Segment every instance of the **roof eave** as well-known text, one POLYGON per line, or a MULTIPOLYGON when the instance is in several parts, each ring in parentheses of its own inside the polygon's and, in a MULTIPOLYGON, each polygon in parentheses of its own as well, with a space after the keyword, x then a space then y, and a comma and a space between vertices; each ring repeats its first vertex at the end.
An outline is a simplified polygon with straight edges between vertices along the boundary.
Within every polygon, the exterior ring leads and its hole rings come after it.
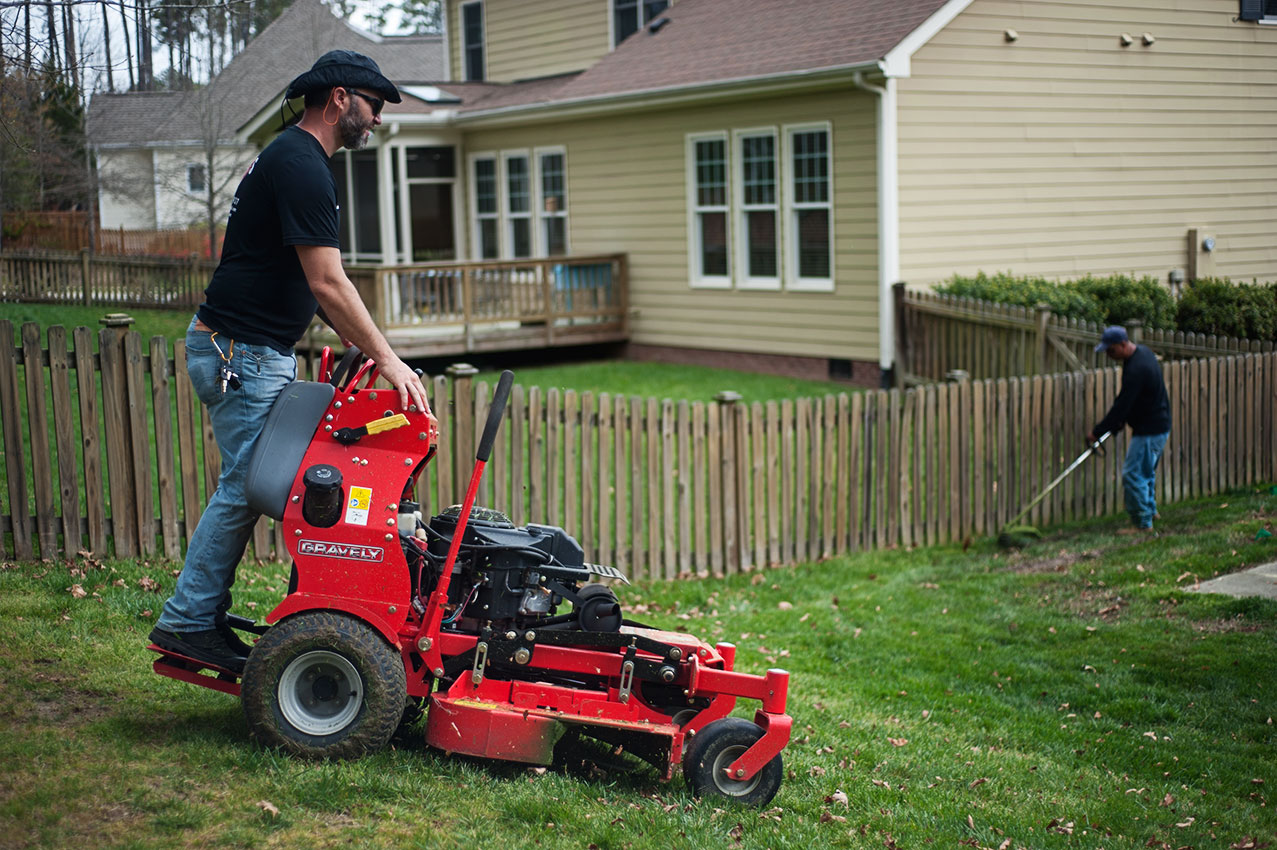
POLYGON ((591 116, 635 109, 680 105, 732 95, 782 93, 789 90, 851 82, 856 72, 879 69, 882 61, 875 59, 847 65, 668 87, 504 107, 459 113, 456 120, 459 125, 485 125, 557 118, 591 116))

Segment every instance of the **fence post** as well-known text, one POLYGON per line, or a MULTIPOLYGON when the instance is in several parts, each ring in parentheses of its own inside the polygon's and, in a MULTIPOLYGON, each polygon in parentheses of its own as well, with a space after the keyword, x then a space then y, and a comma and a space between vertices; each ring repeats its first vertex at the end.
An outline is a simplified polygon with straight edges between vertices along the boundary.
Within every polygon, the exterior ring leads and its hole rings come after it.
POLYGON ((134 319, 123 313, 111 313, 99 320, 103 327, 100 336, 101 371, 108 479, 108 489, 111 510, 110 535, 114 540, 116 557, 132 557, 138 554, 136 491, 128 399, 125 345, 125 338, 134 319))
POLYGON ((475 447, 474 394, 473 377, 478 374, 478 369, 468 363, 458 363, 447 367, 446 372, 450 379, 451 387, 450 402, 452 409, 452 440, 453 446, 452 493, 464 493, 467 485, 469 468, 473 464, 475 447))
POLYGON ((1129 319, 1125 324, 1129 340, 1137 344, 1142 343, 1142 321, 1138 319, 1129 319))
POLYGON ((80 256, 82 296, 84 306, 90 306, 92 297, 90 255, 88 249, 83 248, 79 250, 80 256))
POLYGON ((894 373, 893 386, 899 388, 905 386, 906 376, 912 374, 913 366, 908 336, 908 323, 906 319, 906 284, 902 281, 898 281, 892 284, 894 307, 895 330, 894 373))
POLYGON ((1038 374, 1045 374, 1049 373, 1049 352, 1048 327, 1052 313, 1050 304, 1040 303, 1035 306, 1037 322, 1038 374))
POLYGON ((742 462, 737 437, 737 419, 743 407, 739 404, 743 397, 735 391, 724 391, 717 394, 714 399, 720 409, 721 439, 722 513, 724 552, 724 573, 731 574, 741 571, 741 553, 740 514, 744 506, 738 482, 738 470, 742 462))

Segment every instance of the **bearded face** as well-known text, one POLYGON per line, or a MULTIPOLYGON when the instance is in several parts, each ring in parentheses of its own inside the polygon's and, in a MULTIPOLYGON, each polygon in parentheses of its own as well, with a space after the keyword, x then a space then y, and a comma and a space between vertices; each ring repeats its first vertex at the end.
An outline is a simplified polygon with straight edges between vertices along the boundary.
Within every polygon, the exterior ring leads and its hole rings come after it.
POLYGON ((359 98, 351 97, 346 108, 339 119, 337 127, 344 147, 351 150, 359 150, 366 146, 370 138, 375 119, 371 115, 365 117, 365 108, 359 104, 359 98))

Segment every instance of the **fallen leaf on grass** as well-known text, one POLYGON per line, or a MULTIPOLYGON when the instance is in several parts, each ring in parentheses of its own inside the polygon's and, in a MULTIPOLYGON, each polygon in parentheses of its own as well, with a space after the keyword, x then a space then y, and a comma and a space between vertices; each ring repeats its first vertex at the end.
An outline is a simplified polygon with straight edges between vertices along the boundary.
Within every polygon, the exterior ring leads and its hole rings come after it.
POLYGON ((74 584, 66 590, 76 599, 87 597, 87 593, 83 587, 79 584, 74 584))
POLYGON ((908 740, 903 738, 894 738, 888 737, 887 739, 893 746, 898 747, 902 747, 908 744, 908 740))
POLYGON ((270 802, 265 800, 262 800, 257 803, 257 807, 261 809, 273 818, 278 817, 280 810, 275 805, 270 802))
POLYGON ((1167 793, 1164 797, 1159 805, 1162 807, 1168 807, 1174 804, 1175 798, 1171 794, 1167 793))
POLYGON ((139 587, 148 592, 158 592, 160 588, 160 584, 148 576, 144 576, 138 580, 139 587))
POLYGON ((1012 841, 1010 838, 1006 839, 999 845, 998 850, 1006 850, 1011 845, 1012 841))
POLYGON ((889 783, 882 780, 876 779, 872 779, 871 781, 873 785, 886 788, 890 788, 889 783))
POLYGON ((969 788, 973 789, 987 782, 989 778, 985 777, 981 777, 974 780, 969 784, 969 788))
POLYGON ((837 789, 833 794, 825 798, 825 802, 833 804, 839 804, 849 808, 849 799, 845 792, 837 789))
POLYGON ((793 603, 786 601, 780 601, 777 606, 779 610, 789 611, 793 609, 793 603))
POLYGON ((826 810, 820 814, 819 822, 824 823, 832 822, 843 823, 847 822, 847 818, 843 816, 834 815, 826 810))
POLYGON ((1175 824, 1176 827, 1181 829, 1191 827, 1195 821, 1195 817, 1188 817, 1185 822, 1180 822, 1175 824))

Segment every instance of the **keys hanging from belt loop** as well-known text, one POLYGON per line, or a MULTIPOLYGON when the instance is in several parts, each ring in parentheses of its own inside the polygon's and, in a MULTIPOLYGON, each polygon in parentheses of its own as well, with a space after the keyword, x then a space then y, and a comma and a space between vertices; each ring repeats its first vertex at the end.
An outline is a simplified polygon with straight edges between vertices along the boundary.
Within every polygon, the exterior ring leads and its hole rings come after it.
POLYGON ((231 359, 233 355, 234 340, 231 340, 229 357, 216 342, 217 332, 213 332, 210 337, 210 341, 214 346, 223 362, 219 370, 219 379, 221 392, 225 394, 228 386, 233 390, 241 389, 242 383, 241 378, 231 367, 231 359))

